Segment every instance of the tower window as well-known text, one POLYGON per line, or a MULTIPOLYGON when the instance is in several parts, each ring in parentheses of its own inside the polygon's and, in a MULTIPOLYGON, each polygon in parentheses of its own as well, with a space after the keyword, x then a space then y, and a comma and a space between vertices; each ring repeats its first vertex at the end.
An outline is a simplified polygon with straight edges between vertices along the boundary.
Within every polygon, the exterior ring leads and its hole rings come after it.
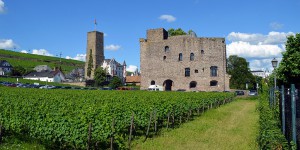
POLYGON ((189 77, 190 75, 190 68, 185 68, 185 77, 189 77))
POLYGON ((210 69, 210 75, 213 77, 217 76, 217 68, 219 67, 215 66, 211 66, 210 69))
POLYGON ((194 53, 191 53, 190 56, 190 61, 194 61, 194 53))
POLYGON ((211 81, 210 82, 210 86, 217 86, 218 85, 218 81, 214 80, 213 80, 211 81))
POLYGON ((166 60, 166 56, 163 56, 163 60, 166 60))
POLYGON ((197 82, 195 81, 191 81, 189 87, 192 88, 196 88, 197 84, 197 82))
POLYGON ((183 60, 182 56, 183 58, 182 53, 179 53, 179 56, 178 61, 182 61, 183 60))
POLYGON ((169 52, 170 51, 169 46, 165 46, 165 52, 169 52))
POLYGON ((151 82, 151 85, 155 85, 155 81, 153 79, 151 82))
POLYGON ((199 70, 195 69, 195 73, 198 73, 198 71, 199 70))
POLYGON ((201 54, 204 54, 204 50, 201 50, 201 54))

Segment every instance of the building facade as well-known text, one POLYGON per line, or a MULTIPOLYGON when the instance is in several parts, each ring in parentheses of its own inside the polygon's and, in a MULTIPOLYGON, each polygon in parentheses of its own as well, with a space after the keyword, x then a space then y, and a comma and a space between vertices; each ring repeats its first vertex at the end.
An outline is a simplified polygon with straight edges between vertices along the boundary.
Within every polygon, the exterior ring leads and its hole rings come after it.
POLYGON ((125 83, 126 71, 126 64, 124 60, 123 64, 121 64, 118 62, 113 58, 114 59, 105 59, 102 64, 101 67, 107 71, 107 75, 110 75, 111 77, 116 76, 120 78, 123 83, 125 83))
POLYGON ((229 76, 226 72, 226 49, 225 38, 210 38, 204 37, 200 38, 196 37, 196 34, 175 36, 169 36, 167 31, 164 28, 154 29, 147 30, 147 39, 140 38, 140 58, 141 80, 141 89, 146 89, 151 85, 158 85, 163 86, 166 91, 186 90, 187 91, 229 91, 229 76))
POLYGON ((265 71, 259 70, 255 70, 250 72, 255 76, 258 76, 263 78, 267 78, 270 74, 267 70, 265 71))
POLYGON ((87 33, 87 43, 86 54, 85 73, 85 78, 88 79, 94 79, 94 73, 95 69, 103 63, 105 57, 104 56, 104 35, 102 32, 94 31, 92 31, 87 33), (90 57, 92 60, 91 73, 89 77, 88 75, 88 66, 89 68, 90 57))
POLYGON ((5 60, 0 60, 0 75, 6 75, 11 72, 13 68, 11 64, 5 60))

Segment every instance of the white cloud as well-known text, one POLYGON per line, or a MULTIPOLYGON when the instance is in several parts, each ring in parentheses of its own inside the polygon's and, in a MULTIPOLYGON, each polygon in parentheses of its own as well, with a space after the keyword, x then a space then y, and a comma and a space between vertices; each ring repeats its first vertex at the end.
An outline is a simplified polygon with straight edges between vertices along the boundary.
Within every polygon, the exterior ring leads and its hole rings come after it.
POLYGON ((0 13, 4 13, 5 11, 5 6, 4 8, 5 5, 3 1, 1 0, 0 1, 0 13))
POLYGON ((105 50, 109 50, 114 51, 118 50, 122 47, 118 45, 110 44, 112 45, 108 45, 104 47, 105 50))
POLYGON ((28 51, 26 50, 21 50, 21 53, 26 53, 27 55, 28 51))
POLYGON ((43 49, 33 49, 32 52, 32 54, 42 55, 47 56, 53 56, 53 54, 50 54, 47 50, 43 49))
POLYGON ((276 30, 283 28, 284 25, 277 22, 274 22, 270 23, 270 25, 271 29, 276 30))
POLYGON ((228 56, 233 55, 237 55, 241 57, 248 58, 263 58, 276 57, 280 57, 282 52, 284 51, 284 48, 277 45, 263 45, 261 44, 253 45, 248 42, 238 41, 240 42, 233 42, 227 45, 227 50, 228 56))
POLYGON ((233 55, 237 55, 246 59, 250 64, 250 69, 253 70, 273 70, 272 66, 271 65, 271 59, 276 58, 280 60, 282 56, 282 52, 286 51, 285 50, 285 43, 287 39, 287 36, 291 35, 295 35, 294 34, 293 32, 277 32, 271 31, 273 32, 270 32, 266 35, 256 33, 252 34, 247 33, 231 32, 227 37, 227 39, 232 42, 228 44, 227 43, 226 49, 227 47, 227 56, 233 55))
POLYGON ((12 39, 0 39, 0 49, 11 49, 16 47, 16 45, 13 41, 12 39))
POLYGON ((77 54, 76 56, 72 58, 73 57, 67 56, 66 55, 66 59, 72 59, 81 61, 85 61, 86 59, 86 54, 77 54))
POLYGON ((125 71, 134 72, 138 69, 138 67, 133 65, 129 65, 129 67, 125 69, 127 70, 125 71))
POLYGON ((162 15, 158 18, 161 20, 164 20, 168 22, 173 22, 177 19, 173 16, 171 15, 162 15))
POLYGON ((271 33, 270 31, 268 35, 265 35, 256 33, 252 34, 236 32, 231 32, 227 37, 228 40, 234 42, 239 41, 248 42, 252 44, 260 44, 258 43, 265 44, 282 44, 286 42, 286 37, 290 35, 294 35, 294 33, 292 32, 285 33, 283 32, 276 32, 272 31, 271 33))

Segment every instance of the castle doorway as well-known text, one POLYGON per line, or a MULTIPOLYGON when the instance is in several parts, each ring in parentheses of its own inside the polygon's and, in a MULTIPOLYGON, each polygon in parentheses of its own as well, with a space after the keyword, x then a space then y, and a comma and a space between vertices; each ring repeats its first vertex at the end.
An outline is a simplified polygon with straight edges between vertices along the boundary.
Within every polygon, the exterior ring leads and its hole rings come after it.
POLYGON ((172 91, 173 81, 169 79, 167 80, 165 80, 163 84, 165 91, 172 91))

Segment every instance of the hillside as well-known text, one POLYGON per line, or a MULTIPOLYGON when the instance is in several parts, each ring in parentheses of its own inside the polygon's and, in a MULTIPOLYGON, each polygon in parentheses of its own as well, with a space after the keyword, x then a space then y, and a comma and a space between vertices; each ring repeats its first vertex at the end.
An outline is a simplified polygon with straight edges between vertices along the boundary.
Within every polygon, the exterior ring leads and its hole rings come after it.
POLYGON ((23 53, 0 49, 0 60, 5 60, 9 62, 12 66, 17 66, 19 65, 23 67, 27 70, 32 70, 35 66, 40 65, 47 65, 52 68, 61 66, 62 70, 64 73, 68 73, 74 69, 77 68, 84 68, 84 64, 85 62, 74 60, 61 58, 61 63, 59 57, 44 56, 40 55, 30 54, 23 53))

